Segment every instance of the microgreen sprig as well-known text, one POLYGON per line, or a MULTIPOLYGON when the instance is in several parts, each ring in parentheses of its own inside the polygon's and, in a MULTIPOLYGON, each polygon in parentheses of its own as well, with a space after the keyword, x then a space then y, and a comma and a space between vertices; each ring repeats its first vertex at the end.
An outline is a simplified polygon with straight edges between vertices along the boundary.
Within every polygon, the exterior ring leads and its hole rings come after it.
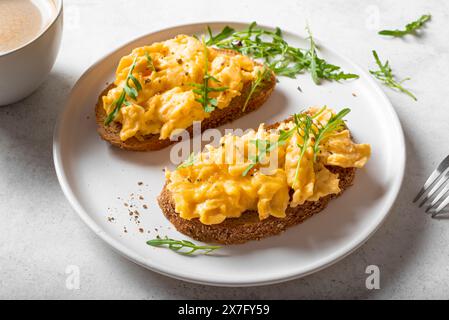
POLYGON ((234 29, 229 27, 230 26, 225 26, 221 32, 215 36, 214 37, 211 29, 210 26, 207 26, 208 36, 209 34, 209 40, 207 41, 207 45, 210 45, 215 44, 230 37, 235 31, 234 29))
POLYGON ((210 98, 209 95, 210 92, 222 92, 228 89, 228 87, 209 87, 209 81, 214 81, 212 82, 220 83, 220 81, 214 77, 210 75, 208 71, 209 57, 209 52, 206 43, 203 38, 204 51, 205 65, 205 69, 202 84, 192 83, 188 85, 192 85, 190 86, 197 88, 192 91, 198 95, 199 95, 199 98, 194 99, 202 105, 205 112, 209 113, 215 110, 218 106, 218 102, 216 98, 210 98))
POLYGON ((137 55, 134 59, 132 64, 129 70, 127 77, 125 81, 124 89, 127 95, 132 98, 132 99, 137 100, 138 92, 142 90, 142 87, 139 81, 134 76, 132 73, 133 72, 136 65, 137 59, 137 55), (130 87, 129 83, 130 79, 134 85, 134 87, 130 87))
POLYGON ((270 74, 270 73, 269 69, 265 68, 264 69, 262 72, 259 69, 256 80, 251 83, 251 87, 248 95, 246 98, 242 111, 245 111, 248 104, 252 96, 256 91, 263 83, 267 79, 270 74))
POLYGON ((307 54, 309 56, 310 60, 309 70, 310 70, 313 81, 317 84, 318 84, 320 80, 319 79, 318 72, 319 58, 317 57, 316 50, 316 45, 310 30, 308 26, 307 28, 306 28, 309 35, 309 37, 308 38, 310 42, 310 48, 307 54))
POLYGON ((185 240, 177 240, 169 238, 166 236, 163 238, 157 235, 156 239, 150 240, 145 243, 151 246, 159 247, 167 245, 169 249, 178 253, 185 255, 191 255, 198 251, 202 251, 203 254, 208 254, 213 251, 222 248, 219 246, 209 246, 205 245, 203 246, 194 244, 193 242, 185 240), (188 248, 190 250, 185 251, 184 248, 188 248))
POLYGON ((148 52, 145 52, 145 56, 147 60, 147 64, 148 68, 149 68, 153 71, 155 71, 155 67, 152 59, 148 52))
POLYGON ((372 52, 376 63, 380 70, 369 70, 370 73, 376 78, 387 86, 391 88, 396 89, 406 94, 416 101, 418 100, 415 95, 408 90, 403 87, 402 83, 410 79, 411 78, 406 78, 400 81, 396 81, 391 68, 388 60, 383 64, 378 56, 377 52, 374 49, 372 52))
POLYGON ((305 28, 309 34, 308 39, 310 43, 310 48, 306 51, 305 55, 307 63, 306 64, 307 68, 311 74, 313 80, 317 85, 320 84, 322 79, 333 80, 337 81, 342 80, 356 79, 360 77, 356 74, 342 72, 340 67, 329 63, 323 59, 318 57, 317 50, 317 46, 315 42, 309 27, 305 28))
POLYGON ((431 19, 431 15, 429 14, 425 14, 416 20, 412 22, 407 24, 403 30, 395 29, 397 30, 383 30, 378 32, 378 34, 388 36, 398 37, 402 37, 408 34, 413 34, 419 29, 424 26, 424 24, 430 20, 431 19))
POLYGON ((336 115, 332 115, 326 124, 323 124, 316 118, 328 108, 324 107, 313 116, 306 113, 301 113, 293 115, 295 125, 287 131, 281 130, 277 141, 273 143, 269 143, 269 141, 259 139, 252 141, 258 149, 258 153, 254 156, 248 158, 252 163, 246 168, 242 174, 244 176, 256 165, 270 152, 280 146, 285 144, 295 132, 302 138, 303 142, 304 143, 296 145, 300 148, 298 162, 295 173, 295 180, 298 179, 301 162, 303 157, 309 146, 312 146, 313 156, 313 162, 316 162, 322 145, 327 139, 333 133, 344 128, 344 122, 343 118, 350 112, 350 108, 345 108, 340 111, 336 115))
POLYGON ((294 181, 298 180, 300 166, 304 155, 307 150, 310 143, 310 140, 313 133, 313 119, 307 114, 303 113, 294 115, 295 127, 298 135, 303 139, 303 143, 301 144, 298 143, 297 146, 300 148, 298 161, 295 173, 294 181))
POLYGON ((108 115, 104 121, 104 123, 106 126, 110 124, 116 117, 122 105, 124 104, 125 98, 126 95, 124 90, 123 89, 118 99, 115 100, 112 104, 114 107, 113 111, 110 113, 108 115))
POLYGON ((314 163, 315 163, 320 152, 320 148, 330 135, 344 128, 345 126, 343 118, 351 111, 349 108, 344 108, 339 112, 331 117, 324 126, 320 121, 315 121, 314 125, 317 130, 310 130, 314 137, 313 154, 314 163))
POLYGON ((176 170, 183 168, 185 168, 193 165, 196 160, 196 156, 195 156, 194 152, 192 152, 187 159, 176 168, 176 170))
POLYGON ((268 153, 272 151, 276 148, 285 144, 290 137, 294 134, 296 127, 289 130, 281 130, 279 135, 278 140, 272 143, 270 141, 258 139, 249 141, 256 146, 256 155, 251 155, 247 158, 252 162, 245 169, 242 174, 242 176, 246 176, 250 170, 264 159, 268 153))
POLYGON ((250 143, 254 144, 257 152, 255 155, 249 155, 248 160, 250 160, 252 163, 246 167, 242 174, 242 176, 246 176, 251 169, 258 163, 262 161, 266 154, 271 151, 271 149, 274 144, 271 144, 269 140, 254 139, 256 140, 251 140, 250 143))
POLYGON ((209 38, 206 45, 235 50, 242 54, 251 56, 255 58, 260 59, 276 74, 280 76, 285 76, 293 78, 307 70, 312 73, 312 77, 315 83, 319 84, 321 80, 341 80, 354 79, 360 77, 357 75, 343 72, 340 67, 328 63, 323 59, 319 58, 317 54, 316 45, 308 28, 309 36, 310 48, 306 49, 294 47, 290 45, 284 40, 281 29, 277 28, 273 31, 266 30, 258 27, 255 21, 245 30, 237 31, 227 26, 219 33, 214 36, 210 28, 208 28, 209 38))
POLYGON ((125 84, 122 91, 120 95, 112 104, 114 107, 113 111, 107 116, 104 122, 105 125, 109 125, 115 118, 120 110, 123 104, 127 104, 125 99, 127 95, 133 99, 137 101, 138 92, 142 90, 142 86, 138 80, 132 73, 136 65, 137 61, 137 56, 135 56, 133 61, 129 69, 127 76, 125 80, 125 84), (129 83, 131 80, 135 87, 130 86, 129 83))

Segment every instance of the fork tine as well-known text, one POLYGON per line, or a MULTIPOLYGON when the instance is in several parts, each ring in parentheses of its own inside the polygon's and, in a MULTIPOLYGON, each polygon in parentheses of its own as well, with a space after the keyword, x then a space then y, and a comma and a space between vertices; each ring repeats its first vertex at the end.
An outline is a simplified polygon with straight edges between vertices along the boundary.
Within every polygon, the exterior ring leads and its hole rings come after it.
POLYGON ((449 196, 447 196, 441 203, 437 208, 434 213, 431 214, 432 218, 434 217, 443 211, 443 210, 449 203, 449 196))
POLYGON ((429 213, 430 210, 437 206, 438 203, 443 196, 449 196, 449 184, 446 184, 444 188, 439 192, 424 212, 429 213))
POLYGON ((447 171, 442 178, 437 178, 439 179, 436 183, 427 194, 423 200, 419 205, 419 207, 422 207, 426 202, 430 200, 435 193, 449 180, 449 171, 447 171))
POLYGON ((413 203, 417 202, 420 197, 424 194, 428 187, 434 183, 436 179, 440 176, 440 173, 435 169, 427 180, 424 185, 416 196, 413 201, 413 203))
MULTIPOLYGON (((438 215, 441 214, 449 214, 449 209, 447 206, 446 208, 438 213, 438 215)), ((432 215, 436 213, 436 210, 432 210, 428 212, 430 213, 428 214, 431 214, 431 217, 435 217, 432 215)))
POLYGON ((425 193, 427 189, 433 185, 440 175, 444 173, 445 170, 449 168, 449 154, 447 157, 443 159, 436 169, 434 170, 430 176, 426 181, 423 186, 414 199, 413 202, 417 202, 421 196, 425 193))

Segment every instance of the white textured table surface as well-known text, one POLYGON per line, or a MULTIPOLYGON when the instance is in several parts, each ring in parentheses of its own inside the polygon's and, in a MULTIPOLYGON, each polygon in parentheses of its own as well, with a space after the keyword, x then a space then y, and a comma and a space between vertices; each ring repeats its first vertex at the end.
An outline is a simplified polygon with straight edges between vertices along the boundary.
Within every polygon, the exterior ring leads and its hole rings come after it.
POLYGON ((449 108, 446 97, 449 84, 449 30, 446 25, 449 18, 449 1, 372 1, 368 3, 356 0, 346 1, 239 1, 129 1, 117 0, 109 1, 65 0, 65 29, 60 53, 53 71, 40 89, 24 101, 0 109, 0 298, 114 298, 118 299, 203 298, 286 298, 449 298, 449 219, 433 220, 427 217, 410 202, 427 176, 442 158, 449 153, 449 108), (342 261, 320 272, 305 278, 273 286, 246 288, 218 288, 191 284, 164 277, 135 265, 114 252, 88 229, 67 202, 59 186, 54 170, 51 150, 53 128, 57 117, 71 88, 84 70, 101 56, 123 43, 140 35, 176 24, 215 20, 257 21, 265 24, 282 26, 303 33, 305 22, 309 23, 316 37, 362 66, 373 67, 371 50, 376 48, 382 57, 388 57, 399 77, 411 76, 412 80, 407 84, 419 98, 417 103, 408 97, 385 88, 402 122, 407 142, 407 166, 402 189, 387 221, 363 247, 342 261), (428 11, 433 14, 432 20, 421 37, 391 40, 378 36, 375 31, 384 27, 398 27, 428 11), (380 268, 380 290, 367 290, 365 286, 365 268, 372 263, 380 268), (71 290, 66 287, 67 268, 72 265, 78 266, 80 271, 80 290, 71 290))

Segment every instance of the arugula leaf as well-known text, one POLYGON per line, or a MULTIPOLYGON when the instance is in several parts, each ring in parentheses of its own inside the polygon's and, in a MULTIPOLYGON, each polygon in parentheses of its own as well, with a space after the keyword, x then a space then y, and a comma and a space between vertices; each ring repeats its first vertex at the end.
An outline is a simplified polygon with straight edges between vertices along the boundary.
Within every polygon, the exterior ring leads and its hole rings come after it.
POLYGON ((281 129, 280 132, 278 139, 278 145, 282 145, 286 143, 286 142, 294 133, 296 129, 297 128, 294 128, 286 131, 281 129))
POLYGON ((310 30, 308 26, 307 28, 306 28, 309 35, 308 39, 310 43, 310 47, 306 54, 309 58, 310 62, 308 66, 308 70, 310 71, 313 81, 318 85, 321 81, 321 79, 336 80, 336 81, 343 80, 356 79, 360 77, 355 74, 349 73, 345 73, 341 71, 339 66, 333 65, 328 63, 323 59, 319 58, 316 51, 317 47, 310 30))
POLYGON ((398 37, 402 37, 408 34, 412 34, 416 32, 419 29, 424 26, 424 24, 430 20, 431 19, 431 15, 429 14, 425 14, 416 20, 412 22, 407 24, 403 30, 395 29, 397 30, 383 30, 378 32, 378 34, 388 36, 398 37))
POLYGON ((267 79, 270 74, 270 72, 266 67, 262 73, 261 73, 259 69, 258 74, 256 80, 251 83, 251 87, 248 95, 243 106, 242 111, 245 111, 248 103, 250 100, 250 99, 255 92, 263 83, 263 81, 267 80, 267 79))
POLYGON ((190 241, 186 240, 177 240, 166 237, 162 238, 158 235, 156 238, 148 241, 146 243, 151 246, 159 247, 167 245, 169 249, 180 254, 187 255, 191 255, 198 251, 202 251, 203 254, 208 254, 213 251, 222 248, 219 246, 197 245, 190 241), (189 251, 183 251, 184 248, 189 248, 189 251))
POLYGON ((309 56, 310 54, 310 63, 309 70, 310 70, 313 81, 317 84, 321 83, 320 82, 318 75, 317 66, 317 61, 316 46, 314 41, 310 30, 308 26, 307 28, 306 28, 309 35, 309 37, 308 38, 310 42, 309 56))
POLYGON ((402 83, 410 79, 411 78, 406 78, 400 81, 396 81, 391 68, 388 60, 383 64, 378 56, 377 52, 374 49, 372 52, 376 63, 380 70, 368 70, 372 75, 380 81, 387 86, 391 88, 396 89, 406 94, 416 101, 418 100, 415 95, 408 90, 403 87, 402 83))
POLYGON ((257 152, 257 154, 255 155, 250 155, 248 158, 252 163, 246 167, 242 174, 242 176, 246 176, 251 169, 258 163, 262 161, 266 154, 271 151, 270 141, 266 140, 257 139, 255 140, 251 140, 250 143, 255 144, 257 152))
POLYGON ((304 113, 302 114, 295 114, 294 119, 298 136, 302 137, 303 141, 302 145, 298 144, 296 145, 300 148, 300 152, 296 169, 295 174, 294 181, 298 180, 300 166, 302 161, 302 159, 309 146, 311 137, 313 133, 312 127, 313 125, 313 118, 309 115, 304 113))
POLYGON ((139 81, 133 76, 132 72, 133 72, 136 65, 137 60, 137 56, 136 55, 129 70, 125 83, 124 89, 125 91, 128 95, 129 96, 135 100, 137 99, 138 91, 142 91, 142 87, 139 81), (135 87, 136 88, 129 86, 129 81, 131 80, 132 81, 135 87))
POLYGON ((314 151, 313 158, 315 162, 319 153, 321 145, 325 142, 330 135, 339 130, 343 129, 345 125, 343 119, 351 110, 348 108, 344 108, 339 112, 335 115, 330 118, 326 125, 322 125, 319 121, 315 126, 318 131, 312 130, 311 131, 314 137, 314 141, 313 150, 314 151))
POLYGON ((153 61, 151 57, 148 52, 145 52, 145 55, 147 60, 147 64, 149 68, 153 71, 155 71, 155 69, 153 61))
POLYGON ((234 29, 229 27, 230 26, 225 26, 221 32, 215 36, 213 36, 210 26, 208 26, 207 29, 209 37, 209 38, 206 43, 209 46, 213 45, 231 36, 235 31, 234 29))
POLYGON ((256 145, 256 149, 258 153, 254 156, 252 155, 248 158, 252 163, 246 167, 244 171, 242 172, 242 176, 246 176, 250 170, 264 159, 266 155, 272 151, 280 146, 284 145, 287 141, 295 132, 296 128, 295 127, 287 131, 281 130, 277 141, 273 143, 267 140, 263 140, 259 139, 250 141, 256 145))
POLYGON ((321 80, 345 80, 358 78, 358 75, 344 72, 337 66, 327 63, 325 60, 318 57, 316 45, 308 27, 310 45, 309 49, 298 48, 290 45, 284 40, 281 29, 277 28, 273 31, 266 30, 258 27, 255 21, 247 29, 240 31, 229 30, 230 28, 226 27, 214 37, 210 28, 208 28, 209 36, 208 45, 212 45, 220 48, 231 49, 250 56, 257 59, 261 59, 273 72, 279 76, 284 76, 294 78, 299 74, 309 70, 315 83, 319 84, 321 80))
POLYGON ((209 62, 208 49, 203 37, 202 42, 203 40, 204 51, 205 65, 205 69, 202 84, 192 83, 188 85, 195 87, 193 91, 196 94, 200 96, 194 100, 198 102, 203 106, 203 110, 208 113, 212 112, 218 107, 218 103, 217 99, 208 97, 210 92, 222 92, 228 89, 228 87, 209 87, 209 81, 214 81, 212 82, 220 83, 220 81, 208 73, 208 64, 209 62))
POLYGON ((273 143, 268 143, 268 147, 266 140, 262 140, 255 142, 257 146, 263 146, 258 148, 258 153, 254 156, 248 158, 252 163, 246 168, 242 174, 242 176, 246 176, 251 169, 264 158, 267 154, 280 146, 284 145, 292 136, 296 132, 303 140, 303 144, 296 144, 300 149, 300 153, 295 173, 295 180, 298 179, 301 162, 303 157, 309 146, 312 146, 313 156, 313 161, 316 162, 320 151, 320 148, 330 135, 344 128, 344 122, 343 118, 350 112, 350 108, 345 108, 331 117, 327 123, 323 125, 317 118, 323 112, 328 108, 323 106, 313 117, 306 113, 301 113, 293 115, 295 125, 289 130, 280 130, 278 140, 273 143))
POLYGON ((133 61, 130 67, 127 75, 123 89, 118 99, 111 104, 115 106, 113 110, 106 118, 104 122, 105 125, 109 125, 113 121, 117 115, 123 104, 128 105, 130 104, 125 100, 126 94, 134 100, 137 100, 138 92, 142 90, 142 87, 138 79, 134 77, 132 73, 136 65, 137 61, 137 56, 135 56, 133 61), (129 81, 133 81, 134 87, 129 86, 129 81))
POLYGON ((108 125, 114 120, 118 113, 122 105, 125 101, 125 91, 122 91, 122 92, 118 99, 115 100, 112 105, 115 106, 113 110, 106 118, 104 122, 105 125, 108 125))
POLYGON ((137 91, 134 87, 131 87, 127 85, 125 85, 123 89, 126 94, 130 97, 135 100, 137 99, 138 92, 137 91))
POLYGON ((196 158, 193 151, 186 160, 175 169, 177 170, 181 168, 185 168, 193 165, 196 160, 196 158))

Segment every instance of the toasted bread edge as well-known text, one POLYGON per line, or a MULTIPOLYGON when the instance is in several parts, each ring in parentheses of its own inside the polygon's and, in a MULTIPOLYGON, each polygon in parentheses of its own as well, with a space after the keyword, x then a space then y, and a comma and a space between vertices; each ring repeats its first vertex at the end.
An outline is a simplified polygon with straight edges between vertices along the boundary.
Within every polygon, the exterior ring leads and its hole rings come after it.
MULTIPOLYGON (((321 198, 317 201, 307 201, 302 205, 295 207, 287 207, 285 218, 276 218, 271 216, 265 220, 260 220, 257 211, 245 211, 240 218, 230 218, 219 224, 211 225, 207 225, 203 224, 197 219, 188 220, 181 218, 175 209, 175 205, 170 192, 165 185, 161 193, 158 198, 159 205, 167 219, 173 224, 178 231, 187 235, 199 241, 226 244, 237 244, 244 243, 251 240, 259 240, 263 238, 281 233, 291 226, 301 223, 308 218, 324 209, 331 199, 335 198, 342 194, 345 190, 351 186, 355 177, 356 168, 345 168, 334 166, 326 166, 333 174, 338 174, 340 193, 326 196, 321 198)), ((281 123, 293 120, 291 118, 266 126, 267 129, 276 129, 281 123)))
MULTIPOLYGON (((262 89, 252 95, 244 111, 243 112, 242 108, 251 89, 251 83, 244 84, 241 95, 233 98, 229 106, 223 109, 217 109, 212 112, 210 117, 201 121, 201 132, 211 128, 215 128, 238 119, 247 114, 261 107, 269 97, 273 91, 276 84, 276 79, 275 74, 271 71, 271 76, 263 82, 262 89)), ((98 99, 96 106, 95 105, 96 120, 98 127, 97 131, 102 139, 110 143, 114 146, 124 149, 134 151, 150 151, 159 150, 177 142, 177 140, 165 139, 159 139, 159 134, 153 134, 144 136, 142 140, 133 137, 124 141, 120 139, 121 124, 113 121, 109 126, 105 126, 104 122, 107 116, 102 104, 102 96, 115 86, 111 83, 101 94, 98 99)), ((238 53, 231 50, 221 49, 214 49, 233 56, 238 53)), ((187 130, 192 137, 193 126, 190 126, 187 130)))
POLYGON ((257 211, 245 211, 240 218, 230 218, 219 224, 209 225, 202 224, 198 219, 187 220, 180 217, 175 210, 175 204, 169 190, 165 186, 157 200, 165 216, 175 227, 178 231, 199 241, 212 243, 229 244, 240 244, 252 240, 259 240, 266 237, 276 235, 284 231, 290 227, 301 223, 308 218, 326 208, 330 200, 342 194, 347 188, 351 186, 355 176, 356 168, 345 168, 330 166, 327 167, 330 171, 339 175, 339 186, 342 191, 338 194, 328 195, 314 202, 308 200, 302 205, 287 208, 285 218, 278 218, 271 216, 265 220, 260 220, 257 211))

